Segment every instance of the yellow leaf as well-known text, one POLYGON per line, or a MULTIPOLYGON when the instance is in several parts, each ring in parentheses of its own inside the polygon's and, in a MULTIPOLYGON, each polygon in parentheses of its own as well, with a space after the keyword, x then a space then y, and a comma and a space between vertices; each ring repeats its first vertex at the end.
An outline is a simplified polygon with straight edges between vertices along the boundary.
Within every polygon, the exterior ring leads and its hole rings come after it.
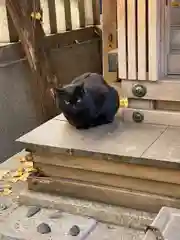
POLYGON ((31 15, 31 17, 37 19, 37 20, 41 20, 42 16, 41 16, 40 12, 32 12, 31 15))
POLYGON ((29 174, 25 174, 18 179, 21 181, 27 181, 27 180, 29 176, 29 174))
POLYGON ((26 167, 26 172, 37 172, 37 169, 36 169, 32 167, 28 167, 27 169, 26 167))
POLYGON ((124 98, 120 99, 120 106, 123 107, 127 108, 128 106, 128 99, 127 98, 124 98))
POLYGON ((6 195, 4 196, 11 194, 12 192, 13 191, 7 188, 6 187, 2 193, 2 195, 6 195))
POLYGON ((23 175, 23 172, 21 172, 17 171, 17 172, 12 173, 12 177, 15 178, 19 177, 23 175))

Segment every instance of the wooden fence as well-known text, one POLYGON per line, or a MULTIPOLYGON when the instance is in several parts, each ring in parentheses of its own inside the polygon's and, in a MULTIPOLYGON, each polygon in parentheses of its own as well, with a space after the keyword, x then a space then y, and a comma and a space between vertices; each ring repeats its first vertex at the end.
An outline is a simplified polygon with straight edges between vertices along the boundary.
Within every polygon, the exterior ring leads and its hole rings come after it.
MULTIPOLYGON (((43 27, 46 35, 59 33, 89 26, 94 25, 98 25, 100 22, 100 11, 99 0, 35 0, 40 1, 41 7, 43 11, 43 27)), ((0 17, 1 15, 0 26, 1 29, 0 34, 0 43, 16 42, 19 40, 18 35, 14 27, 12 20, 9 15, 6 8, 5 0, 0 0, 0 17)))
POLYGON ((157 0, 117 0, 117 17, 118 39, 118 50, 119 78, 123 79, 136 80, 146 80, 155 81, 159 79, 160 75, 161 68, 160 64, 161 52, 161 37, 160 25, 161 17, 160 15, 163 8, 164 0, 161 1, 157 0))

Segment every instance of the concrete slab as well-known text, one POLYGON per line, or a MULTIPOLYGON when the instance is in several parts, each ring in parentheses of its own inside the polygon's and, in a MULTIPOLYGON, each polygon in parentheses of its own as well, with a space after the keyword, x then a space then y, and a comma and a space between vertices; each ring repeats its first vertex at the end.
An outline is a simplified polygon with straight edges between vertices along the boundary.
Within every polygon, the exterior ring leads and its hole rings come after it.
POLYGON ((115 226, 99 223, 94 231, 90 233, 88 237, 87 236, 87 240, 119 240, 123 239, 128 240, 139 240, 143 239, 144 235, 144 233, 131 229, 129 229, 122 227, 115 226))
POLYGON ((127 227, 131 227, 135 229, 144 229, 144 226, 151 224, 153 220, 156 215, 154 214, 127 208, 114 206, 101 203, 94 202, 72 198, 60 196, 53 196, 49 194, 33 192, 25 189, 19 196, 19 201, 18 199, 19 204, 30 205, 40 205, 41 207, 59 209, 69 213, 83 216, 87 217, 91 217, 101 222, 105 222, 110 224, 114 224, 127 227))
POLYGON ((180 153, 180 128, 178 127, 168 127, 164 133, 158 138, 142 156, 143 157, 147 157, 157 159, 162 159, 165 161, 169 161, 173 162, 180 163, 180 157, 179 159, 180 153))
POLYGON ((84 217, 67 213, 53 209, 49 209, 41 208, 39 212, 32 216, 28 218, 27 213, 30 207, 24 206, 18 206, 10 215, 6 215, 2 221, 0 221, 0 239, 7 240, 29 240, 33 238, 34 240, 38 239, 39 240, 43 239, 44 240, 48 239, 49 240, 63 239, 68 240, 76 239, 79 240, 92 240, 90 239, 99 240, 121 239, 132 240, 141 240, 145 235, 143 231, 141 231, 124 227, 119 227, 115 225, 111 225, 105 224, 98 222, 94 219, 88 217, 84 217), (45 234, 41 234, 37 229, 37 225, 45 223, 50 227, 50 232, 45 234), (75 225, 79 227, 80 233, 76 236, 72 236, 70 233, 70 229, 75 225))
POLYGON ((84 154, 88 154, 89 152, 103 154, 110 154, 120 156, 140 157, 151 144, 162 134, 165 129, 165 126, 154 126, 142 124, 127 124, 121 122, 118 116, 112 124, 102 126, 88 130, 77 130, 71 126, 65 121, 50 120, 50 121, 42 125, 19 139, 18 141, 28 144, 32 144, 38 146, 38 147, 43 146, 49 148, 56 148, 57 151, 70 149, 77 151, 84 151, 84 154))
POLYGON ((75 238, 73 236, 69 235, 69 231, 72 226, 76 225, 80 228, 80 232, 78 236, 75 236, 77 240, 85 239, 89 233, 95 228, 97 224, 96 220, 79 216, 77 216, 62 212, 61 216, 59 218, 55 219, 50 218, 51 215, 56 212, 55 210, 43 209, 35 215, 30 218, 26 216, 28 209, 29 208, 25 206, 21 206, 14 211, 9 217, 7 217, 4 223, 0 223, 0 231, 1 237, 5 237, 5 239, 23 239, 25 240, 32 239, 32 235, 34 240, 38 240, 42 239, 44 240, 48 239, 57 240, 62 239, 70 240, 75 238), (37 230, 37 226, 42 223, 45 223, 49 225, 51 229, 51 232, 47 234, 40 234, 37 230))
POLYGON ((0 197, 0 223, 4 222, 4 220, 10 216, 11 216, 12 212, 19 207, 18 206, 18 205, 14 203, 13 202, 9 197, 0 197), (6 206, 7 208, 4 210, 3 211, 2 206, 6 206))

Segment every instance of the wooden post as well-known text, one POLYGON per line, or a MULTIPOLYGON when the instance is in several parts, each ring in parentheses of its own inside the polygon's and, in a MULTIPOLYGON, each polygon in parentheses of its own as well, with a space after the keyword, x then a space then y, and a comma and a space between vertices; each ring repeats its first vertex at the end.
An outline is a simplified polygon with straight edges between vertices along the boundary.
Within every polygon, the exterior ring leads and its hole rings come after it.
POLYGON ((52 71, 49 65, 49 60, 47 50, 43 46, 43 39, 45 35, 39 20, 31 18, 31 12, 40 12, 40 8, 39 4, 35 4, 38 1, 34 1, 34 6, 33 5, 33 1, 25 0, 6 0, 6 5, 15 27, 18 33, 20 40, 25 52, 30 66, 33 73, 32 85, 33 97, 35 100, 35 104, 37 108, 37 116, 40 123, 45 121, 55 116, 56 110, 54 102, 49 90, 57 84, 57 80, 52 71))
POLYGON ((137 19, 137 23, 138 23, 137 27, 138 35, 137 33, 138 43, 138 80, 146 80, 147 78, 147 40, 146 36, 147 22, 147 5, 146 7, 147 1, 142 0, 138 0, 137 9, 137 15, 138 13, 137 19))
POLYGON ((106 81, 110 83, 113 82, 115 82, 117 79, 117 72, 109 72, 108 63, 108 52, 109 52, 117 48, 117 0, 103 0, 102 3, 102 28, 103 48, 103 74, 106 81))
POLYGON ((136 56, 136 19, 136 1, 134 0, 127 0, 127 39, 128 37, 127 45, 128 71, 128 79, 136 80, 137 79, 137 75, 136 56))
POLYGON ((160 61, 160 16, 159 12, 160 6, 160 1, 153 0, 149 0, 148 3, 148 20, 149 24, 148 29, 148 36, 149 34, 148 44, 149 50, 148 48, 149 58, 149 62, 148 60, 149 66, 149 80, 152 81, 156 81, 159 79, 160 61))
POLYGON ((119 78, 122 79, 127 79, 128 75, 127 77, 127 55, 126 34, 127 36, 126 27, 126 1, 124 0, 117 0, 117 25, 118 43, 118 70, 119 78))

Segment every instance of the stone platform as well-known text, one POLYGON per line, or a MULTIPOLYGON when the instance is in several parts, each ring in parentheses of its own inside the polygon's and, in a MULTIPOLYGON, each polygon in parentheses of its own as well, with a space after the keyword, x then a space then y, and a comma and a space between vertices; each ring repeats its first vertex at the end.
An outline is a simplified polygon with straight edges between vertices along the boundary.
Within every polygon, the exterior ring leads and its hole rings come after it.
POLYGON ((30 190, 42 192, 49 192, 72 197, 83 198, 87 200, 97 201, 152 212, 158 212, 162 206, 180 207, 180 163, 179 159, 180 153, 180 128, 161 125, 139 124, 122 123, 118 115, 112 124, 107 125, 88 130, 77 130, 70 126, 64 117, 60 115, 37 128, 19 139, 18 141, 23 142, 28 149, 32 151, 34 166, 40 169, 43 174, 41 177, 30 177, 28 180, 28 186, 30 190))
POLYGON ((179 165, 180 161, 179 157, 180 155, 180 128, 162 125, 139 124, 123 123, 118 115, 114 122, 114 123, 89 130, 77 130, 69 125, 63 115, 60 115, 27 134, 21 137, 18 141, 25 143, 25 146, 35 149, 45 147, 54 152, 60 153, 71 150, 84 156, 88 156, 92 154, 112 155, 113 157, 118 156, 122 159, 123 156, 125 161, 137 164, 159 166, 166 165, 170 167, 175 167, 179 165))

